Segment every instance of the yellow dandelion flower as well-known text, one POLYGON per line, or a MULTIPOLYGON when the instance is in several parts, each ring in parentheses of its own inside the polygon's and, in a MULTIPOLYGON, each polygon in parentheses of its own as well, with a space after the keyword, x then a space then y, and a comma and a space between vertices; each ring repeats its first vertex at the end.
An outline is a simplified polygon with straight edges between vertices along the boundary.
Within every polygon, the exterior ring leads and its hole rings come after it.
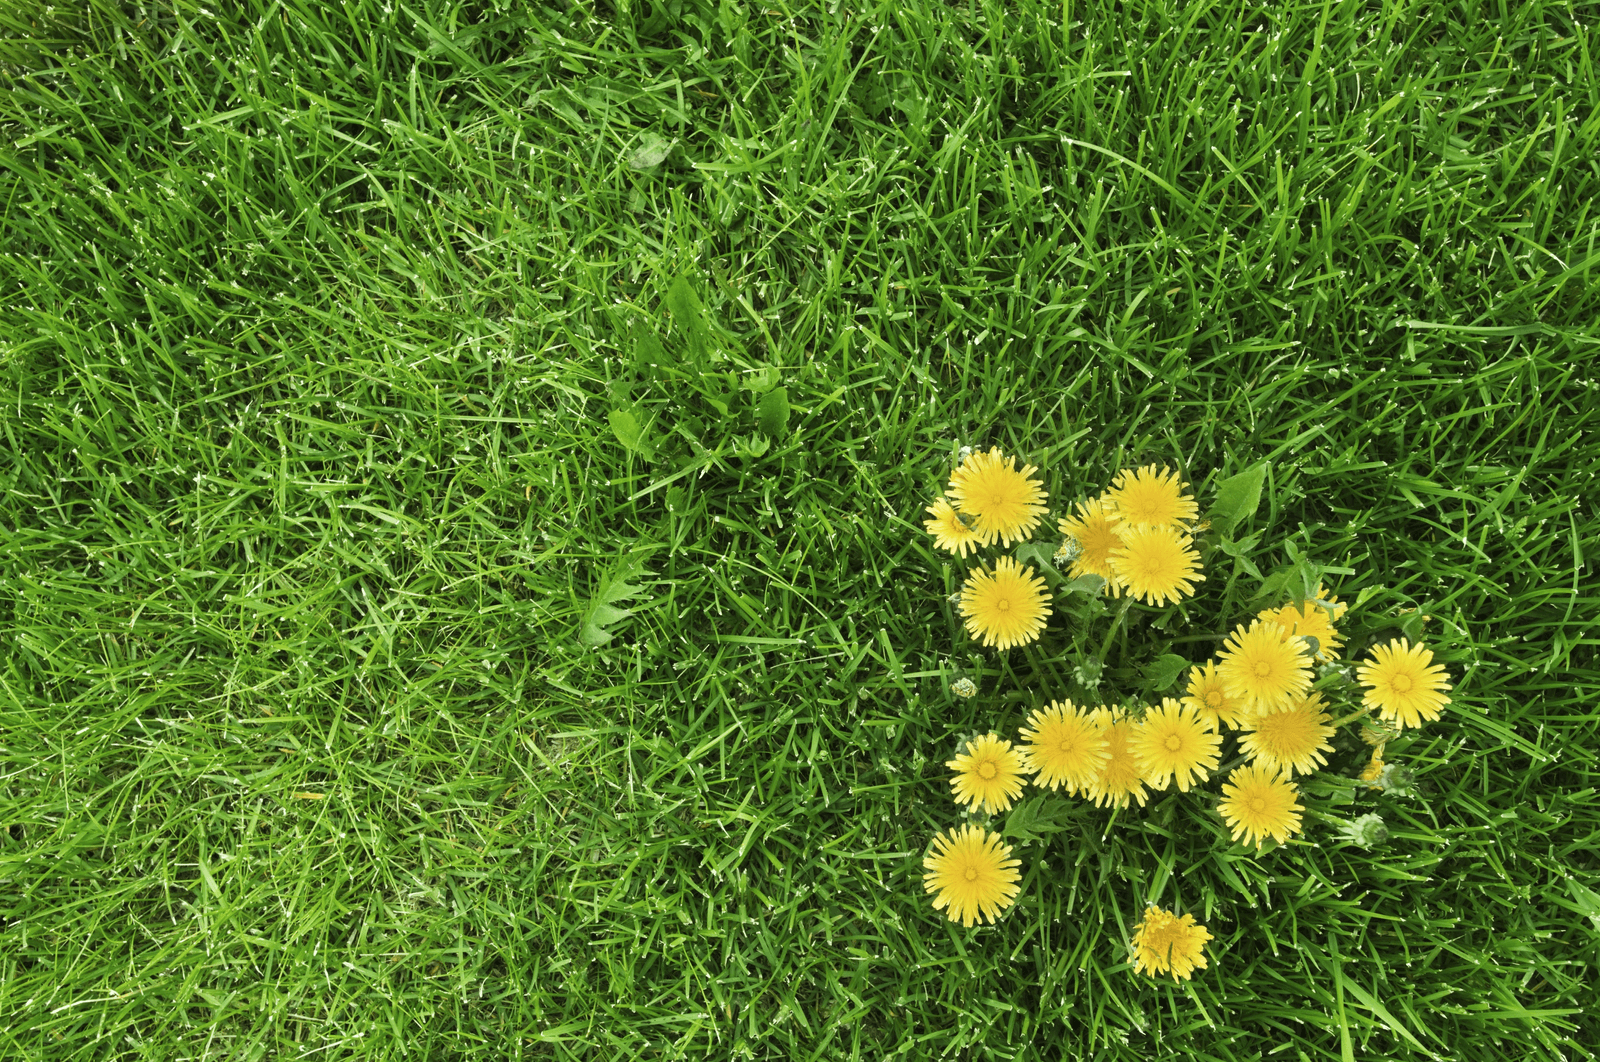
POLYGON ((1032 567, 1024 568, 1012 557, 998 558, 993 574, 979 568, 969 576, 962 587, 959 610, 965 619, 966 629, 985 646, 994 646, 1003 650, 1036 640, 1045 625, 1045 620, 1051 613, 1047 605, 1051 601, 1043 579, 1034 577, 1032 567))
POLYGON ((1401 638, 1371 649, 1372 662, 1359 665, 1356 670, 1358 682, 1370 688, 1363 695, 1364 704, 1379 711, 1381 718, 1400 729, 1420 726, 1422 722, 1436 720, 1450 699, 1441 692, 1450 688, 1443 665, 1429 666, 1434 654, 1422 644, 1410 645, 1407 639, 1401 638))
POLYGON ((1316 638, 1319 644, 1316 658, 1319 662, 1328 663, 1338 658, 1338 651, 1344 641, 1334 625, 1349 606, 1339 603, 1336 595, 1326 595, 1319 583, 1316 599, 1306 601, 1297 607, 1293 601, 1279 608, 1261 611, 1259 618, 1280 624, 1290 635, 1306 635, 1316 638), (1320 605, 1316 601, 1324 602, 1332 611, 1320 605))
POLYGON ((1159 470, 1153 464, 1137 470, 1123 470, 1119 472, 1109 493, 1115 512, 1129 528, 1149 527, 1184 528, 1196 519, 1198 511, 1196 499, 1181 492, 1187 484, 1181 483, 1178 474, 1164 467, 1159 470))
POLYGON ((1303 806, 1297 804, 1298 788, 1273 768, 1256 764, 1247 764, 1232 771, 1222 786, 1224 799, 1217 806, 1235 841, 1243 841, 1259 849, 1264 839, 1269 836, 1281 844, 1301 831, 1303 806))
POLYGON ((1366 783, 1377 783, 1385 767, 1385 762, 1382 757, 1383 745, 1375 747, 1369 762, 1359 775, 1359 780, 1366 783))
POLYGON ((1180 916, 1149 905, 1144 913, 1143 920, 1135 926, 1134 938, 1131 945, 1136 972, 1153 975, 1170 972, 1175 979, 1189 979, 1194 969, 1206 969, 1207 961, 1203 953, 1203 945, 1213 937, 1205 927, 1196 923, 1192 914, 1180 916))
POLYGON ((972 804, 975 810, 993 812, 1009 810, 1013 801, 1022 791, 1028 765, 1025 755, 991 732, 967 742, 966 751, 944 765, 959 773, 951 782, 957 804, 972 804))
POLYGON ((1204 782, 1218 766, 1221 737, 1208 731, 1198 713, 1171 698, 1164 698, 1161 708, 1150 708, 1130 737, 1130 748, 1141 769, 1143 780, 1155 789, 1164 791, 1175 778, 1180 791, 1187 792, 1193 782, 1204 782))
POLYGON ((1130 748, 1130 741, 1137 724, 1122 711, 1099 707, 1090 716, 1106 738, 1107 761, 1084 788, 1084 794, 1099 806, 1127 807, 1131 798, 1137 800, 1140 807, 1146 806, 1147 796, 1141 769, 1130 748))
POLYGON ((1106 589, 1110 596, 1120 596, 1121 590, 1110 568, 1110 553, 1124 544, 1119 529, 1120 521, 1108 504, 1108 496, 1103 496, 1075 504, 1079 514, 1075 517, 1063 517, 1058 522, 1058 529, 1062 535, 1076 541, 1081 551, 1069 571, 1070 577, 1075 579, 1087 574, 1097 575, 1106 580, 1106 589))
POLYGON ((1028 464, 1020 472, 1013 467, 1015 459, 1004 455, 997 447, 987 453, 973 452, 951 475, 947 490, 948 497, 961 512, 976 518, 974 529, 986 547, 997 539, 1004 545, 1027 539, 1046 511, 1046 493, 1039 482, 1028 478, 1038 469, 1028 464))
POLYGON ((1247 630, 1242 624, 1232 632, 1219 656, 1218 673, 1228 694, 1238 700, 1242 714, 1286 709, 1308 692, 1312 680, 1311 659, 1302 649, 1306 643, 1290 638, 1280 625, 1255 619, 1247 630))
POLYGON ((1190 549, 1191 538, 1164 527, 1146 527, 1128 530, 1123 535, 1123 545, 1109 552, 1109 566, 1118 585, 1139 600, 1149 604, 1163 605, 1194 594, 1194 583, 1205 579, 1199 572, 1200 558, 1198 551, 1190 549))
POLYGON ((1238 701, 1226 693, 1214 661, 1207 661, 1204 665, 1191 668, 1186 694, 1181 700, 1183 704, 1195 709, 1210 730, 1217 731, 1222 724, 1235 729, 1243 720, 1238 701))
POLYGON ((1256 713, 1246 719, 1240 739, 1241 750, 1255 761, 1292 777, 1296 772, 1306 776, 1327 763, 1323 753, 1333 751, 1327 739, 1336 732, 1328 724, 1329 716, 1322 711, 1323 703, 1320 693, 1312 692, 1288 710, 1256 713))
POLYGON ((1062 786, 1070 795, 1090 785, 1109 759, 1106 736, 1090 715, 1068 701, 1052 701, 1047 708, 1033 711, 1019 733, 1027 743, 1024 749, 1029 765, 1037 774, 1034 784, 1054 790, 1062 786))
POLYGON ((928 533, 934 536, 936 547, 967 557, 969 550, 974 550, 982 544, 980 535, 965 523, 957 512, 944 497, 939 497, 932 506, 926 507, 925 511, 932 515, 933 519, 923 521, 928 533))
POLYGON ((1001 835, 990 833, 971 823, 935 837, 932 851, 923 859, 925 892, 936 893, 933 903, 934 910, 946 909, 951 921, 960 920, 965 928, 986 918, 992 924, 1003 910, 1011 905, 1020 890, 1020 860, 1008 858, 1013 848, 1002 843, 1001 835))

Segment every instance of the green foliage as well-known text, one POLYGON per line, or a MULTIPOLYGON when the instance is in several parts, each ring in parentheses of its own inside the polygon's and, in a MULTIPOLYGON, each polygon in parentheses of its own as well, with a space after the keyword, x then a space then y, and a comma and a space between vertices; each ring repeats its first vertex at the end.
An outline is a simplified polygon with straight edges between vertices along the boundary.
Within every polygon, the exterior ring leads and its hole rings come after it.
POLYGON ((1263 485, 1269 465, 1265 460, 1248 469, 1224 480, 1217 485, 1215 500, 1207 518, 1224 534, 1231 534, 1238 525, 1253 516, 1258 509, 1263 485))
POLYGON ((614 632, 608 629, 633 615, 635 611, 617 607, 622 603, 638 597, 644 590, 634 582, 649 573, 644 567, 648 554, 634 553, 620 557, 610 571, 601 576, 582 614, 578 638, 583 645, 590 647, 602 646, 612 639, 614 632))
POLYGON ((1004 838, 1025 842, 1035 842, 1068 829, 1086 816, 1086 806, 1080 802, 1071 801, 1055 795, 1041 794, 1019 801, 1005 815, 1000 832, 1004 838))

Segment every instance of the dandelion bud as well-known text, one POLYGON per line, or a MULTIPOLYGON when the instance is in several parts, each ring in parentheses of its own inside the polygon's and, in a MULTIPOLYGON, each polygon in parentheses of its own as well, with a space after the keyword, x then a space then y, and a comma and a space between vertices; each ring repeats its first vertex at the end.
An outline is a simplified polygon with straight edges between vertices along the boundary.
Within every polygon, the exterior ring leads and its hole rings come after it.
POLYGON ((1386 842, 1390 834, 1381 817, 1374 813, 1369 813, 1341 826, 1340 831, 1340 839, 1359 846, 1365 850, 1386 842))

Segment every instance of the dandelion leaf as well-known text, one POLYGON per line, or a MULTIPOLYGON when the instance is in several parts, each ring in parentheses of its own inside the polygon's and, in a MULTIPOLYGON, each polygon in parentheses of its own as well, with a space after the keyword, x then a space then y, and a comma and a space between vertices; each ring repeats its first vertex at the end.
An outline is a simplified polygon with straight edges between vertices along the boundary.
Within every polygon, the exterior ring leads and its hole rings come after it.
POLYGON ((1149 664, 1145 669, 1144 676, 1150 690, 1160 692, 1169 689, 1182 673, 1191 666, 1191 662, 1184 657, 1173 654, 1165 654, 1149 664))
POLYGON ((698 296, 689 280, 683 277, 679 277, 671 283, 666 296, 666 302, 674 322, 683 332, 687 338, 692 362, 698 365, 703 364, 708 346, 708 328, 703 307, 698 296))
POLYGON ((1015 806, 1007 814, 1001 831, 1004 837, 1028 842, 1042 840, 1047 836, 1066 830, 1083 812, 1083 805, 1075 805, 1056 795, 1040 795, 1023 801, 1015 806))
POLYGON ((1229 535, 1237 525, 1254 514, 1258 507, 1268 464, 1264 461, 1221 482, 1217 489, 1216 500, 1209 515, 1213 525, 1229 535))
POLYGON ((634 611, 618 605, 638 597, 644 589, 633 581, 650 574, 645 568, 646 554, 631 554, 621 558, 611 572, 604 575, 584 611, 579 633, 579 640, 584 646, 595 647, 601 646, 612 640, 613 632, 607 629, 633 615, 634 611))
POLYGON ((756 413, 759 430, 775 439, 781 439, 785 434, 790 411, 785 387, 777 387, 763 395, 757 407, 756 413))

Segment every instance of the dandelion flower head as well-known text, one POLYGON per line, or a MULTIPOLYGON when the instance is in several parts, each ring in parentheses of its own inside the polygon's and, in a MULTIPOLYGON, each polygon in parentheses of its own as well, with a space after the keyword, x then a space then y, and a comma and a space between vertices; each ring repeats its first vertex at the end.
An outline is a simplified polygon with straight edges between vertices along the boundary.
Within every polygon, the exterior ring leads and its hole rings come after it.
POLYGON ((1356 672, 1358 681, 1368 688, 1363 695, 1364 704, 1379 711, 1381 718, 1399 729, 1420 726, 1423 722, 1438 719, 1444 706, 1452 702, 1441 692, 1450 688, 1443 665, 1430 665, 1434 653, 1421 644, 1411 645, 1405 637, 1371 649, 1372 661, 1358 666, 1356 672))
POLYGON ((997 447, 987 452, 973 452, 951 473, 946 493, 959 511, 976 518, 974 529, 985 546, 997 540, 1008 547, 1013 541, 1026 540, 1045 512, 1046 493, 1039 481, 1028 478, 1038 470, 1029 464, 1018 471, 1014 466, 1014 458, 1005 456, 997 447))
POLYGON ((1242 713, 1280 710, 1290 707, 1309 690, 1312 678, 1310 657, 1302 650, 1305 643, 1293 638, 1277 623, 1254 619, 1248 629, 1241 624, 1229 636, 1219 657, 1218 673, 1228 694, 1238 699, 1242 713))
POLYGON ((1028 767, 1025 755, 992 733, 967 742, 966 751, 945 765, 959 773, 951 782, 957 804, 972 804, 975 810, 993 812, 1009 810, 1013 801, 1022 791, 1028 767))
POLYGON ((1301 830, 1303 807, 1296 802, 1298 789, 1274 768, 1257 764, 1247 764, 1232 771, 1222 786, 1224 798, 1219 805, 1219 810, 1235 841, 1243 841, 1259 849, 1265 838, 1269 837, 1282 844, 1301 830))
POLYGON ((1162 526, 1147 526, 1123 532, 1123 545, 1109 553, 1109 566, 1118 585, 1137 599, 1148 604, 1163 605, 1194 595, 1194 583, 1205 578, 1200 572, 1200 555, 1190 547, 1191 537, 1162 526))
POLYGON ((1323 753, 1333 751, 1328 739, 1336 732, 1328 725, 1329 717, 1323 710, 1321 693, 1312 692, 1287 711, 1253 713, 1243 724, 1244 732, 1240 737, 1240 749, 1256 762, 1292 777, 1296 772, 1306 776, 1327 763, 1323 753))
POLYGON ((1106 736, 1088 713, 1067 701, 1054 701, 1046 708, 1033 711, 1019 733, 1025 742, 1024 752, 1032 769, 1036 772, 1035 784, 1055 789, 1062 786, 1070 795, 1086 788, 1097 777, 1109 759, 1106 736))
POLYGON ((982 545, 981 537, 973 527, 968 526, 947 499, 942 496, 924 510, 934 517, 924 521, 925 528, 933 536, 937 547, 964 557, 971 551, 982 545))
POLYGON ((1036 640, 1045 625, 1045 620, 1051 613, 1047 606, 1050 600, 1043 578, 1034 577, 1031 566, 1025 569, 1012 557, 1000 557, 992 573, 981 569, 975 570, 963 584, 959 607, 968 631, 983 644, 1004 650, 1036 640))
POLYGON ((1147 803, 1147 795, 1142 771, 1130 748, 1130 741, 1138 725, 1122 711, 1099 707, 1090 716, 1106 738, 1107 761, 1084 788, 1084 794, 1099 806, 1127 807, 1132 798, 1142 807, 1147 803))
POLYGON ((1242 718, 1237 699, 1230 696, 1223 685, 1214 661, 1207 661, 1204 665, 1191 667, 1185 696, 1181 699, 1182 703, 1195 709, 1210 730, 1215 731, 1221 726, 1236 727, 1240 725, 1242 718))
POLYGON ((1110 552, 1124 545, 1119 519, 1109 505, 1109 495, 1075 503, 1078 515, 1058 519, 1058 529, 1063 536, 1076 542, 1080 549, 1068 574, 1075 579, 1087 574, 1097 575, 1106 580, 1106 589, 1111 597, 1119 596, 1121 592, 1110 566, 1110 552))
POLYGON ((1171 698, 1164 698, 1162 707, 1151 707, 1135 729, 1130 741, 1131 750, 1141 769, 1143 780, 1154 789, 1165 790, 1175 779, 1180 791, 1187 792, 1194 782, 1204 782, 1219 765, 1220 736, 1209 731, 1196 711, 1171 698))
POLYGON ((1265 610, 1258 615, 1260 619, 1279 623, 1290 635, 1304 635, 1316 638, 1319 646, 1316 655, 1317 662, 1329 663, 1338 658, 1338 650, 1343 646, 1343 639, 1334 625, 1349 607, 1338 602, 1336 595, 1325 595, 1319 583, 1315 599, 1302 602, 1298 607, 1293 601, 1277 609, 1265 610))
POLYGON ((951 921, 960 920, 967 929, 976 920, 993 922, 1004 909, 1010 906, 1020 889, 1020 860, 1008 858, 1013 848, 1002 843, 1001 837, 969 823, 946 834, 936 835, 931 852, 923 859, 925 892, 936 893, 933 903, 934 910, 946 909, 951 921))
POLYGON ((1199 511, 1194 497, 1181 493, 1186 484, 1181 483, 1178 474, 1164 467, 1158 470, 1154 464, 1137 470, 1123 470, 1119 472, 1109 493, 1115 512, 1129 528, 1148 527, 1185 528, 1196 519, 1199 511))
POLYGON ((1145 910, 1143 921, 1136 925, 1132 944, 1135 972, 1153 975, 1170 972, 1175 979, 1189 979, 1194 969, 1204 969, 1207 965, 1202 946, 1212 938, 1205 927, 1196 923, 1192 914, 1182 916, 1150 906, 1145 910))

